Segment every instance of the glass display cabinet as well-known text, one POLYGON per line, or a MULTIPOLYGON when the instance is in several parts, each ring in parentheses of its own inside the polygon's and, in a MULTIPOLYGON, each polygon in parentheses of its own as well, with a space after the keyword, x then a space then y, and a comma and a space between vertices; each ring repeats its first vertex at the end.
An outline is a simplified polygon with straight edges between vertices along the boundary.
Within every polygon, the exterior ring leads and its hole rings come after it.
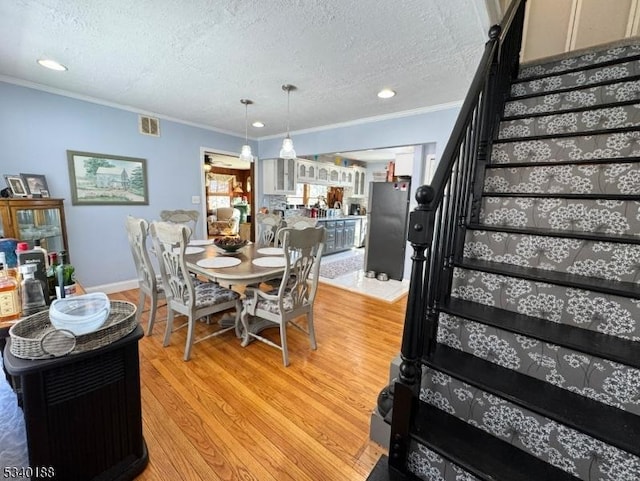
POLYGON ((22 241, 28 242, 30 249, 34 244, 35 239, 39 239, 42 247, 50 252, 57 252, 68 249, 63 199, 40 198, 36 199, 16 198, 0 199, 0 237, 13 238, 22 241))

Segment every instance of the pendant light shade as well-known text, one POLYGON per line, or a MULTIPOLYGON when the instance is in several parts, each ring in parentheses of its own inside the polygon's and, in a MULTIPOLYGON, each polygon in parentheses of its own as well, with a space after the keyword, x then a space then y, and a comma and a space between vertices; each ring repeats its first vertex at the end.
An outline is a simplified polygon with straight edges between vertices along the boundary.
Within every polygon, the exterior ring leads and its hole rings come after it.
POLYGON ((248 105, 254 103, 248 99, 241 99, 240 102, 245 105, 245 144, 242 146, 241 151, 239 158, 242 161, 253 162, 253 157, 251 147, 248 143, 248 105))
POLYGON ((287 92, 287 135, 283 142, 282 147, 280 151, 280 157, 286 159, 296 159, 296 152, 295 152, 292 139, 290 137, 290 92, 296 89, 296 87, 290 84, 282 85, 282 89, 287 92))

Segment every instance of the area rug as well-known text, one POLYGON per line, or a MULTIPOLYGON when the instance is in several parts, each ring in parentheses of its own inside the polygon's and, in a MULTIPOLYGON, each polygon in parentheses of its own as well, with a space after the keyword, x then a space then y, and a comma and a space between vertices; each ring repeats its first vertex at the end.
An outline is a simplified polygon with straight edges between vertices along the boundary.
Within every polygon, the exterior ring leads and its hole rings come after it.
POLYGON ((334 279, 343 275, 363 269, 364 263, 364 253, 358 252, 352 256, 334 261, 331 261, 330 258, 323 258, 321 263, 319 276, 330 279, 334 279))

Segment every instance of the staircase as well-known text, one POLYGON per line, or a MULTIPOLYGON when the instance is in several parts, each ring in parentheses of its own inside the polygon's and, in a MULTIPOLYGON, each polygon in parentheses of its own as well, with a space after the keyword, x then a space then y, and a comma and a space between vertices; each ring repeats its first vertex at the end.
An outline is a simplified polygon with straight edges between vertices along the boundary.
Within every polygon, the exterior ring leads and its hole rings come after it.
MULTIPOLYGON (((476 191, 457 231, 460 240, 450 259, 443 260, 443 270, 451 272, 443 295, 433 298, 434 337, 420 356, 419 390, 396 384, 389 459, 382 458, 368 479, 420 479, 432 481, 529 480, 640 481, 640 39, 637 45, 619 46, 565 59, 520 68, 505 105, 486 160, 475 172, 476 191)), ((411 370, 411 358, 405 368, 411 370)))

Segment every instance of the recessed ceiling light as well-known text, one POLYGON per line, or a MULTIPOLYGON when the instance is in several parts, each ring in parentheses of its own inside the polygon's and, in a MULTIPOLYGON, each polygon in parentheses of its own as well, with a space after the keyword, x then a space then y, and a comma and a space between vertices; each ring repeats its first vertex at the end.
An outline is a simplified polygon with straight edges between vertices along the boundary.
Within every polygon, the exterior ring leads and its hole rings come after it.
POLYGON ((252 124, 253 127, 260 128, 264 127, 266 125, 262 122, 258 121, 254 122, 252 124))
POLYGON ((380 98, 386 99, 394 97, 396 94, 396 92, 390 89, 386 88, 378 92, 377 96, 380 98))
POLYGON ((46 68, 57 71, 64 71, 68 70, 67 67, 53 60, 49 59, 40 59, 36 61, 40 65, 46 68))

